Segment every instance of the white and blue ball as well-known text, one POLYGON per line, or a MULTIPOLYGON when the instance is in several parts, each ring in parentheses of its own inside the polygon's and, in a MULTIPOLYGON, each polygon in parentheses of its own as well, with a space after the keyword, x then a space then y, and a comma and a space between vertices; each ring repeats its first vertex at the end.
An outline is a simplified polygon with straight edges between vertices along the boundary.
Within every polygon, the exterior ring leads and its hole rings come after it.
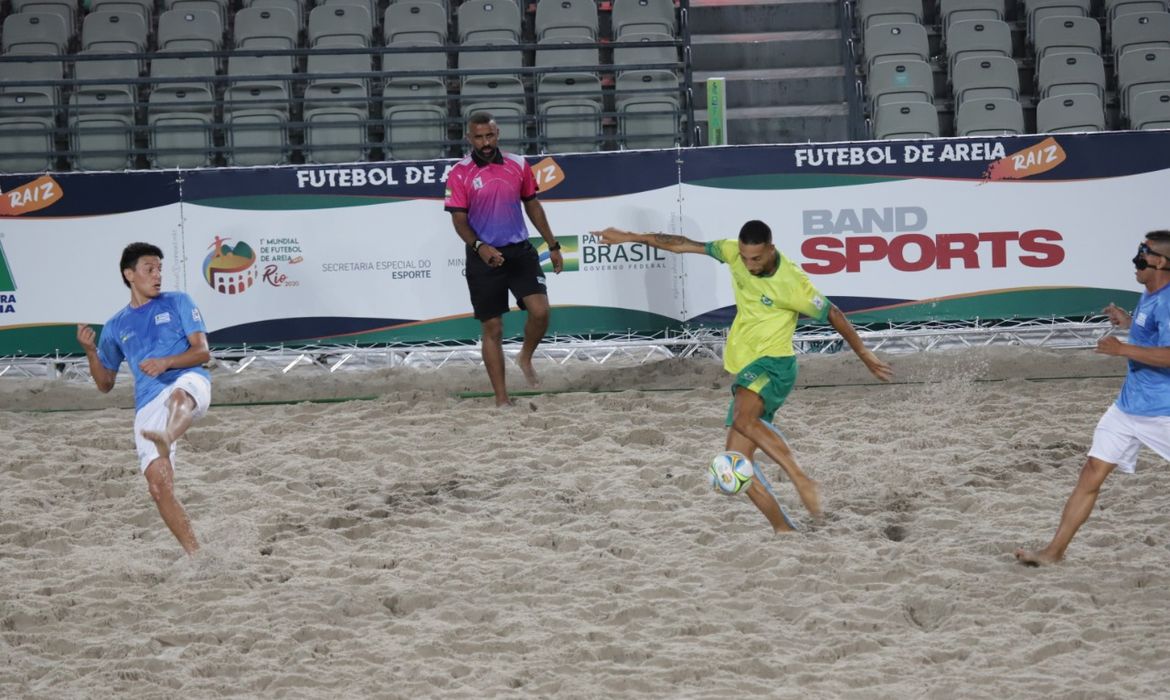
POLYGON ((734 495, 740 493, 749 486, 754 476, 754 468, 751 461, 744 454, 734 451, 727 451, 716 455, 711 461, 708 472, 709 481, 717 493, 725 495, 734 495))

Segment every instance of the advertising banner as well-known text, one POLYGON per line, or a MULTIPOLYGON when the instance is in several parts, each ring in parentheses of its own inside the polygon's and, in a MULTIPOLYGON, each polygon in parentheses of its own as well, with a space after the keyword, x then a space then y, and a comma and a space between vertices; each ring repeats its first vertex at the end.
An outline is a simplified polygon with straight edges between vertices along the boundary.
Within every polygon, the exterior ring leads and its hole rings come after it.
MULTIPOLYGON (((1170 169, 1170 132, 1115 132, 1098 134, 707 148, 530 157, 541 200, 565 258, 565 271, 553 276, 545 244, 533 230, 531 239, 545 261, 555 333, 597 335, 730 322, 734 309, 728 273, 711 257, 673 255, 642 245, 603 246, 590 233, 607 227, 678 234, 701 241, 735 237, 744 220, 759 219, 771 225, 778 251, 798 263, 816 285, 856 321, 875 323, 1090 315, 1111 301, 1132 305, 1138 291, 1126 263, 1146 231, 1170 227, 1170 206, 1164 200, 1170 169)), ((184 290, 200 305, 214 345, 462 341, 478 338, 463 274, 466 252, 443 208, 444 182, 455 160, 338 165, 0 176, 0 355, 76 354, 76 323, 99 326, 129 299, 116 265, 122 248, 135 240, 149 241, 164 249, 164 288, 184 290)), ((523 317, 507 313, 504 332, 519 335, 523 317)))

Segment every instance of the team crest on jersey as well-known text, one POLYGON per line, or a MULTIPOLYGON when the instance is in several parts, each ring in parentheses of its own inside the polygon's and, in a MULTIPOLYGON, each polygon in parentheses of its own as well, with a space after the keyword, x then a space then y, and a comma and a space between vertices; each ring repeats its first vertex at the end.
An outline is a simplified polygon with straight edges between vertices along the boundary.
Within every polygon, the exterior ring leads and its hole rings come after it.
POLYGON ((760 301, 763 305, 768 306, 772 306, 774 302, 766 295, 761 295, 760 301))
POLYGON ((473 188, 477 190, 484 188, 484 184, 481 177, 478 176, 473 179, 472 184, 473 188))
POLYGON ((163 312, 154 316, 154 321, 156 325, 161 325, 165 324, 170 323, 171 319, 169 312, 163 312))
POLYGON ((823 297, 817 295, 812 301, 813 305, 819 310, 823 308, 825 301, 823 297))
POLYGON ((192 310, 192 319, 197 322, 202 322, 200 311, 196 308, 192 310))
POLYGON ((1146 323, 1147 315, 1145 312, 1139 312, 1134 318, 1133 323, 1139 326, 1144 327, 1146 323))

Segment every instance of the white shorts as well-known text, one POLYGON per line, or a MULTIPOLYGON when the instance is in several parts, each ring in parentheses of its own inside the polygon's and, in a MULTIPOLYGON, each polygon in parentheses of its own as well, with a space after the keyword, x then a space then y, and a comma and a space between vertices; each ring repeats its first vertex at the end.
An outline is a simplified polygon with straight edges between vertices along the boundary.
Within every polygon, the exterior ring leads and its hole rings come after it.
MULTIPOLYGON (((211 384, 207 378, 196 372, 185 372, 173 383, 162 391, 136 413, 134 425, 134 435, 139 461, 140 471, 144 473, 152 461, 160 456, 154 443, 142 436, 142 430, 159 431, 165 430, 168 417, 167 400, 176 389, 181 389, 193 397, 196 404, 194 418, 198 419, 205 415, 210 405, 211 393, 211 384)), ((171 460, 173 465, 177 445, 171 444, 171 460)))
POLYGON ((1121 472, 1134 474, 1139 449, 1142 443, 1166 460, 1170 460, 1170 416, 1138 416, 1125 413, 1114 404, 1102 416, 1095 430, 1089 456, 1116 465, 1121 472))

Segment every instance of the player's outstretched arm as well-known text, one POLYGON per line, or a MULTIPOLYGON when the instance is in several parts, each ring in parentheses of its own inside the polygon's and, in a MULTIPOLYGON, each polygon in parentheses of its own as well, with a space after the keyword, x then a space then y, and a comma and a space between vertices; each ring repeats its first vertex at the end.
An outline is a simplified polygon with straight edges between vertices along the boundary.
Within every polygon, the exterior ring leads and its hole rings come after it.
POLYGON ((646 244, 652 247, 676 253, 687 253, 706 254, 706 247, 704 243, 694 241, 683 236, 661 233, 637 233, 610 227, 604 230, 592 232, 598 238, 601 243, 612 245, 630 242, 646 244))
POLYGON ((884 382, 888 382, 893 376, 893 369, 866 347, 850 321, 834 304, 830 307, 829 318, 830 323, 842 337, 875 377, 884 382))

